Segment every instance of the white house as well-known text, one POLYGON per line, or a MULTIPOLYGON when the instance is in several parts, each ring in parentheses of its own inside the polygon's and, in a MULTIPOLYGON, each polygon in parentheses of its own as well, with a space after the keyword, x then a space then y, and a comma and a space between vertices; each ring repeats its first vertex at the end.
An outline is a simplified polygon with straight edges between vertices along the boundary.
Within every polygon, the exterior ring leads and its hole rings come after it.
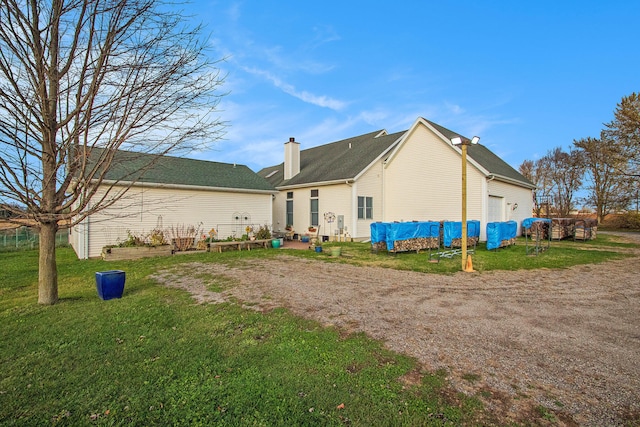
MULTIPOLYGON (((371 222, 461 220, 461 149, 450 142, 453 137, 468 139, 420 116, 408 130, 392 134, 382 130, 300 151, 300 144, 292 138, 285 144, 284 162, 257 172, 279 190, 273 205, 273 229, 279 232, 289 225, 302 234, 311 226, 319 226, 321 235, 333 235, 344 232, 356 239, 369 239, 371 222)), ((514 220, 520 224, 522 220, 532 215, 534 185, 517 171, 481 144, 468 146, 467 187, 467 219, 481 221, 481 239, 486 240, 486 226, 488 222, 514 220)))
MULTIPOLYGON (((163 156, 151 169, 145 170, 123 197, 113 205, 88 217, 70 230, 69 241, 80 259, 99 257, 104 246, 115 244, 126 239, 130 231, 137 234, 148 233, 157 228, 166 230, 177 229, 192 226, 198 228, 202 234, 208 234, 211 229, 216 229, 218 239, 234 235, 239 237, 244 234, 246 225, 259 226, 272 224, 272 201, 276 191, 268 182, 245 166, 240 165, 163 156)), ((123 151, 118 153, 115 163, 106 178, 105 187, 116 182, 121 189, 130 184, 126 179, 144 163, 148 163, 142 155, 123 151)))

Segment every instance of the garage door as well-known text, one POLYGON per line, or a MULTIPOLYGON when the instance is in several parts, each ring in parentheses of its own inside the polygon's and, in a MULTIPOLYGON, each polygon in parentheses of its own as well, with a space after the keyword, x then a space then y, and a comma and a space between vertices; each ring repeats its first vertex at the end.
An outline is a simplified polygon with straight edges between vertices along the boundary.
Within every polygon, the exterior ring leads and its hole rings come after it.
POLYGON ((496 196, 489 196, 488 211, 488 222, 497 222, 504 221, 504 198, 496 196))

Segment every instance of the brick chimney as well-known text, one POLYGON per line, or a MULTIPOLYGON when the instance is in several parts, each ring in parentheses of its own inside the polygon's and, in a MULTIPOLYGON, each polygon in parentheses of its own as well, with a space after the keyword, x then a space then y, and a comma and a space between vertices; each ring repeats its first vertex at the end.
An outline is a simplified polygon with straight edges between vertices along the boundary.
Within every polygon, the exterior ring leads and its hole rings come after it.
POLYGON ((284 172, 284 179, 287 180, 292 178, 297 175, 300 171, 300 144, 294 140, 296 139, 292 137, 285 144, 285 149, 284 172))

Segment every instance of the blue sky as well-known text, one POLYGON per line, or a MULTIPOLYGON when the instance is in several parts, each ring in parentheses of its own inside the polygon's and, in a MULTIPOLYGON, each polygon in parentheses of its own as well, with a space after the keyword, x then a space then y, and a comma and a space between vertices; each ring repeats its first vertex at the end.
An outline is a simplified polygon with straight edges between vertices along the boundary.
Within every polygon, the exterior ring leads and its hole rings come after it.
POLYGON ((482 143, 516 168, 526 159, 535 160, 554 147, 568 148, 574 139, 598 135, 605 122, 611 121, 617 103, 630 93, 640 91, 640 39, 638 29, 640 2, 628 0, 574 1, 397 1, 393 2, 327 1, 319 2, 246 0, 242 1, 196 0, 187 11, 210 32, 213 58, 227 58, 219 65, 226 76, 220 116, 230 123, 224 140, 217 142, 211 150, 193 157, 246 165, 256 171, 283 161, 283 143, 294 136, 303 149, 381 129, 393 132, 407 129, 419 115, 469 137, 479 135, 482 143))

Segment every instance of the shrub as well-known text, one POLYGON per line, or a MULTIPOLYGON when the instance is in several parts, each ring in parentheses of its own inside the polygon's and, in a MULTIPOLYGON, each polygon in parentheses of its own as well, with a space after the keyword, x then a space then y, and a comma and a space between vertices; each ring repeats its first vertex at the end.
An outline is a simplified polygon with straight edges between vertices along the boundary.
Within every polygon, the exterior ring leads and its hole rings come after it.
POLYGON ((156 228, 149 233, 148 239, 147 239, 150 245, 155 246, 165 245, 169 243, 168 242, 165 236, 165 232, 161 229, 156 228))
POLYGON ((256 239, 261 240, 266 239, 270 239, 272 236, 268 226, 266 225, 262 225, 255 234, 256 239))
POLYGON ((618 229, 640 229, 640 214, 633 212, 626 212, 628 213, 607 216, 602 225, 613 228, 618 229))
POLYGON ((117 246, 124 247, 145 246, 145 237, 141 234, 135 233, 130 230, 127 230, 127 238, 123 241, 117 243, 117 246))

